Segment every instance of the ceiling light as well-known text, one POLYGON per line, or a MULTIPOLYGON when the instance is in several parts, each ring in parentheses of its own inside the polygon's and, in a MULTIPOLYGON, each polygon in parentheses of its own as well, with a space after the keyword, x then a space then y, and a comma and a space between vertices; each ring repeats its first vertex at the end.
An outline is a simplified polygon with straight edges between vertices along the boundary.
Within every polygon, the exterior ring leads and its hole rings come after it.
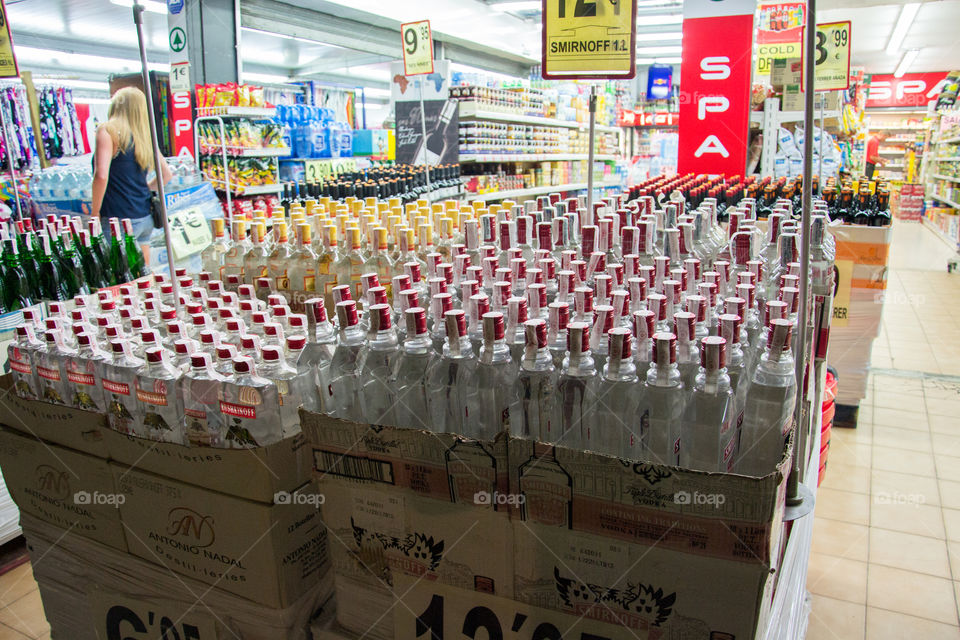
POLYGON ((641 33, 636 35, 636 42, 651 42, 675 40, 682 40, 682 32, 663 32, 661 33, 641 33))
POLYGON ((637 15, 637 22, 638 26, 646 26, 663 25, 680 24, 683 22, 683 18, 682 14, 662 14, 658 15, 637 15))
POLYGON ((892 56, 896 55, 919 10, 921 3, 909 3, 903 5, 898 19, 892 32, 886 48, 886 53, 892 56))
MULTIPOLYGON (((166 3, 153 0, 139 0, 138 4, 142 5, 147 12, 149 12, 167 15, 168 11, 166 3)), ((134 7, 134 0, 110 0, 112 4, 125 7, 134 7)))
MULTIPOLYGON (((103 72, 140 72, 140 61, 73 53, 25 46, 18 46, 16 50, 18 60, 26 66, 48 66, 87 70, 94 69, 103 72)), ((159 71, 169 71, 169 64, 150 62, 148 68, 159 71)))
POLYGON ((655 59, 655 62, 659 64, 682 64, 682 58, 678 56, 676 57, 659 57, 655 59))
POLYGON ((906 72, 908 68, 912 65, 919 53, 920 49, 915 48, 907 51, 904 55, 900 63, 897 67, 894 73, 894 78, 901 78, 906 72))
POLYGON ((249 27, 242 27, 242 30, 274 37, 284 39, 315 45, 321 45, 332 48, 339 49, 343 49, 343 47, 327 44, 320 41, 297 36, 293 36, 286 34, 258 29, 249 27))
POLYGON ((653 58, 641 58, 637 57, 635 61, 636 65, 650 65, 655 63, 657 61, 653 58))
POLYGON ((637 48, 637 53, 644 55, 669 54, 679 54, 683 51, 681 46, 661 46, 659 47, 641 47, 637 48))
POLYGON ((523 1, 516 1, 497 3, 489 5, 494 11, 499 12, 530 11, 540 11, 542 8, 542 3, 538 0, 525 0, 523 1))
POLYGON ((286 76, 269 74, 265 74, 242 72, 242 78, 244 82, 257 82, 267 84, 293 84, 295 81, 286 76))

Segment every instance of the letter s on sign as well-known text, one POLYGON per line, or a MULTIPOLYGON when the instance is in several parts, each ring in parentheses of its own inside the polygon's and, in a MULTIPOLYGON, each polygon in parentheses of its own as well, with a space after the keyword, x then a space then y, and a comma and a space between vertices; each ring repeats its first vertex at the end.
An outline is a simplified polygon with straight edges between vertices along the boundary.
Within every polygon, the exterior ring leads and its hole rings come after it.
POLYGON ((890 81, 872 81, 868 90, 868 100, 885 101, 890 99, 893 95, 890 81))
POLYGON ((180 92, 172 94, 175 108, 190 108, 191 102, 190 92, 180 92))
POLYGON ((703 58, 700 63, 701 73, 701 79, 708 80, 723 80, 728 78, 731 72, 730 67, 730 59, 726 56, 713 56, 703 58))

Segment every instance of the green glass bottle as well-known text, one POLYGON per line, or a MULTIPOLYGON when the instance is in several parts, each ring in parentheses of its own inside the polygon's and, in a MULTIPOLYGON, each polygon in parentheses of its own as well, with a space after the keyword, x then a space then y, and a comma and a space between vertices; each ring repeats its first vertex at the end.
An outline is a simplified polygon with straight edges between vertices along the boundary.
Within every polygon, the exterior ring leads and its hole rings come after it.
POLYGON ((39 289, 37 256, 30 244, 22 221, 17 221, 16 225, 17 233, 16 238, 19 258, 27 280, 27 284, 32 298, 41 298, 39 289))
POLYGON ((4 276, 4 303, 8 311, 16 311, 32 305, 33 301, 28 288, 27 280, 19 259, 16 241, 12 239, 6 239, 3 243, 3 253, 2 257, 4 276))
POLYGON ((110 285, 105 279, 97 259, 93 252, 89 232, 84 229, 80 229, 78 236, 80 240, 77 246, 77 250, 83 270, 84 276, 91 289, 99 289, 110 285))
POLYGON ((110 218, 109 222, 111 235, 108 258, 113 277, 116 284, 129 283, 132 279, 122 240, 122 234, 120 222, 117 218, 110 218))
POLYGON ((70 299, 70 294, 59 275, 57 262, 54 258, 49 237, 45 234, 41 237, 42 251, 38 264, 38 277, 40 294, 44 300, 63 301, 70 299))
POLYGON ((74 245, 69 227, 63 227, 61 233, 61 244, 63 248, 61 256, 61 262, 62 268, 60 274, 62 280, 66 281, 72 292, 71 297, 79 294, 88 295, 91 291, 84 275, 82 265, 79 257, 74 249, 74 245))
POLYGON ((88 229, 91 247, 91 251, 99 267, 104 279, 103 286, 112 286, 120 283, 116 281, 107 256, 108 252, 102 230, 99 218, 91 218, 88 222, 88 229))
POLYGON ((122 219, 124 234, 124 247, 128 266, 132 279, 137 279, 144 275, 146 270, 145 259, 142 250, 133 233, 132 223, 130 219, 122 219))

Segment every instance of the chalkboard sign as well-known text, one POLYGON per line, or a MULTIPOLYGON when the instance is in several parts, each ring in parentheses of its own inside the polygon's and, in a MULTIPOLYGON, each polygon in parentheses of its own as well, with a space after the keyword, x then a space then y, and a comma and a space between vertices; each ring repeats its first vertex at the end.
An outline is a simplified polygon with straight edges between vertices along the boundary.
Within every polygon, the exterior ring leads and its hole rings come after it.
POLYGON ((423 143, 420 106, 420 102, 396 102, 396 161, 400 163, 433 165, 455 163, 459 162, 459 123, 457 102, 450 100, 428 100, 423 103, 426 123, 427 141, 423 143))

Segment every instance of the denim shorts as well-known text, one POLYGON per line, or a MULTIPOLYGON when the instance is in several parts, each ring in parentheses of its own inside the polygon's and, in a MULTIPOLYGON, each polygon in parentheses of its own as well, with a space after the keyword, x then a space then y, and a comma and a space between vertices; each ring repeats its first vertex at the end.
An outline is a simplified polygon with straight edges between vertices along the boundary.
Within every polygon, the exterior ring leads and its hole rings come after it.
MULTIPOLYGON (((133 234, 139 244, 144 245, 148 245, 154 228, 151 215, 138 218, 130 218, 132 225, 133 234)), ((109 224, 106 219, 101 219, 101 225, 102 231, 106 240, 109 241, 111 237, 109 224)))

